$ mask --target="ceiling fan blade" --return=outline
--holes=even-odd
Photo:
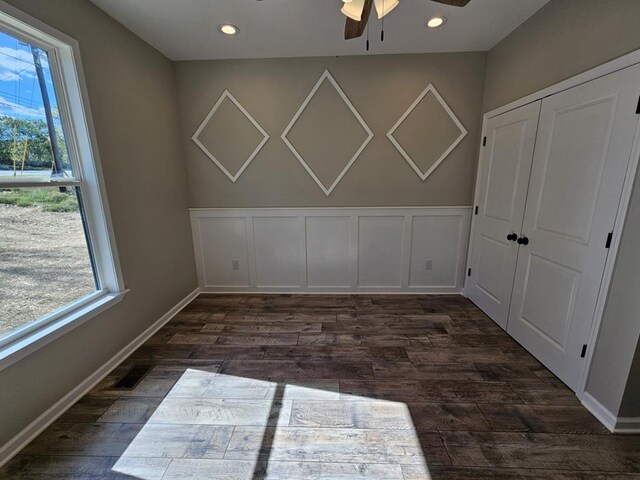
[[[393,10],[399,5],[399,0],[374,0],[374,4],[377,12],[378,19],[381,19],[388,14]]]
[[[345,39],[347,40],[360,37],[362,36],[366,28],[372,8],[373,0],[365,0],[360,22],[349,18],[346,19],[345,30]]]
[[[471,0],[432,0],[432,1],[452,6],[461,7],[463,7],[467,5],[470,1]]]
[[[351,0],[347,2],[344,2],[341,11],[344,15],[356,21],[360,21],[362,16],[366,0]]]

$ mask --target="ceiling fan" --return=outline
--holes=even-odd
[[[347,16],[345,28],[345,40],[361,37],[365,31],[372,8],[375,5],[378,18],[381,19],[399,5],[399,0],[343,0],[344,4],[342,9],[342,13]],[[431,0],[435,2],[458,7],[465,7],[471,0]]]

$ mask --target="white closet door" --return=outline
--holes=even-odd
[[[640,88],[640,68],[632,67],[558,94],[543,100],[521,239],[527,236],[528,244],[520,246],[507,331],[571,388],[577,389],[583,364],[582,351],[589,335],[608,251],[605,246],[609,232],[612,231],[639,119],[636,110]]]
[[[499,325],[506,328],[518,252],[518,246],[515,241],[521,231],[540,108],[539,101],[487,120],[485,133],[487,140],[483,152],[482,168],[479,184],[478,214],[474,223],[473,245],[470,262],[471,272],[467,285],[467,296]]]

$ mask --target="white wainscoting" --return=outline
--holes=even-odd
[[[460,293],[463,287],[471,212],[471,207],[391,207],[387,208],[334,208],[190,209],[199,283],[203,292],[307,292]]]

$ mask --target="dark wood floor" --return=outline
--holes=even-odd
[[[284,479],[563,479],[640,479],[640,436],[612,436],[579,404],[573,393],[466,299],[456,296],[202,296],[198,298],[0,471],[0,478],[19,479]],[[116,388],[117,383],[135,366],[152,368],[146,375],[128,376],[134,387]]]

